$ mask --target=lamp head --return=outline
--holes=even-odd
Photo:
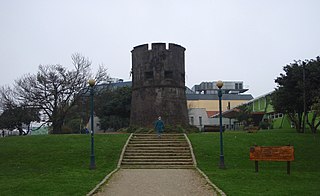
[[[88,82],[89,86],[92,87],[95,85],[96,81],[94,79],[90,79]]]
[[[220,90],[223,86],[223,83],[220,79],[219,81],[217,81],[216,85]]]

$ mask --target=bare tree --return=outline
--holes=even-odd
[[[15,98],[18,102],[40,110],[48,117],[48,121],[52,123],[52,133],[55,134],[61,133],[62,126],[66,117],[66,116],[79,97],[79,92],[86,88],[88,80],[93,77],[90,67],[92,62],[87,58],[77,53],[71,56],[74,69],[70,70],[61,65],[40,65],[37,74],[27,74],[15,81],[14,88],[14,94]],[[106,67],[100,66],[99,70],[94,78],[97,82],[104,81],[108,78]]]
[[[9,107],[19,105],[18,101],[15,98],[14,100],[15,94],[15,93],[12,88],[9,87],[11,86],[1,86],[0,89],[0,108],[2,112],[6,109],[11,108]]]

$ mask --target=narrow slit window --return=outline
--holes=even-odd
[[[173,79],[173,71],[165,71],[165,78],[168,79]]]
[[[145,73],[145,77],[146,81],[148,79],[153,79],[153,71],[148,71],[146,72]]]

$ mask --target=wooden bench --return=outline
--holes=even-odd
[[[220,132],[220,126],[218,125],[204,125],[203,131],[206,132]],[[224,133],[225,128],[223,125],[222,130]]]
[[[259,168],[258,165],[258,161],[286,161],[287,163],[287,174],[290,175],[290,162],[294,160],[294,147],[289,145],[287,146],[256,146],[250,147],[250,160],[254,160],[255,162],[255,172],[258,172]]]

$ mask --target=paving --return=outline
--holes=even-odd
[[[100,192],[97,193],[96,196],[139,196],[185,196],[212,196],[217,195],[213,189],[201,175],[194,169],[121,169],[115,173],[107,183],[103,186],[101,188]]]
[[[112,175],[110,179],[98,189],[100,191],[94,195],[101,196],[107,195],[110,196],[145,196],[149,195],[158,196],[168,196],[172,195],[195,196],[210,196],[217,195],[213,188],[204,177],[200,174],[196,168],[190,147],[187,139],[184,134],[164,134],[160,137],[154,134],[133,134],[125,148],[123,155],[120,160],[120,169]]]

